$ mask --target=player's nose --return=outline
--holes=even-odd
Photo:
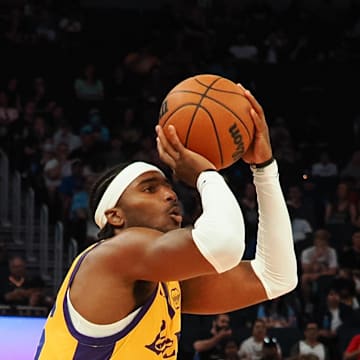
[[[164,196],[167,201],[177,201],[178,199],[177,195],[174,190],[168,187],[164,187]]]

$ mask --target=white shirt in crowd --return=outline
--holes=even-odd
[[[299,355],[302,355],[313,354],[318,356],[319,360],[325,360],[325,358],[326,354],[324,345],[321,343],[316,344],[318,345],[312,346],[311,346],[304,341],[302,339],[299,343]]]

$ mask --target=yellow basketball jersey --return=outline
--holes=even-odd
[[[80,334],[72,325],[67,305],[67,298],[66,293],[82,261],[86,255],[94,246],[92,246],[77,257],[74,261],[59,290],[54,306],[49,315],[44,327],[34,360],[109,360],[141,360],[176,359],[177,355],[180,332],[181,310],[181,296],[179,282],[160,282],[151,297],[143,306],[132,321],[121,331],[113,335],[100,338],[94,338]]]

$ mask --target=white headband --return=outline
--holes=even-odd
[[[106,225],[107,221],[105,214],[106,210],[113,208],[122,194],[129,185],[134,180],[139,176],[146,172],[151,171],[156,171],[160,173],[165,176],[161,170],[155,166],[144,162],[134,162],[123,169],[112,181],[108,186],[101,199],[97,207],[94,218],[96,223],[100,229]]]

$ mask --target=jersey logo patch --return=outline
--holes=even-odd
[[[173,288],[172,290],[171,288],[171,295],[172,301],[174,305],[175,309],[177,309],[177,311],[180,307],[180,292],[177,288]]]
[[[152,351],[157,355],[161,355],[163,359],[167,359],[175,356],[176,354],[176,346],[177,346],[173,339],[166,337],[166,323],[163,319],[161,324],[160,331],[151,344],[144,346],[147,348]]]

